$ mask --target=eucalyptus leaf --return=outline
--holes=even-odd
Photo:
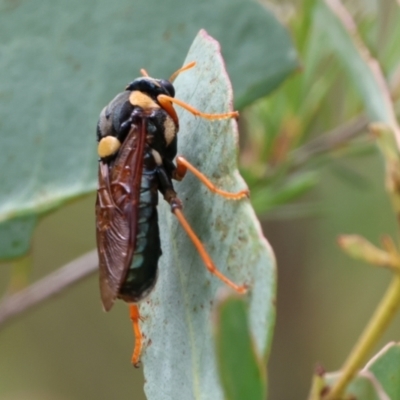
[[[351,398],[363,400],[400,400],[400,343],[391,342],[375,355],[350,383],[346,390],[345,394]],[[331,387],[338,378],[341,373],[330,373],[325,375],[325,383]]]
[[[207,270],[192,243],[179,224],[165,201],[161,201],[159,207],[159,217],[163,255],[160,260],[158,281],[154,290],[139,308],[143,317],[142,327],[145,338],[144,350],[142,358],[146,382],[145,391],[149,400],[161,399],[210,400],[223,399],[223,393],[219,382],[212,334],[211,311],[218,288],[222,286],[222,282]],[[249,291],[245,297],[249,303],[249,325],[257,352],[267,358],[274,318],[275,266],[273,253],[262,235],[261,229],[248,199],[233,201],[211,193],[189,172],[175,187],[184,205],[183,211],[220,271],[236,283],[249,285]],[[238,134],[236,121],[230,120],[210,121],[195,117],[186,111],[180,111],[180,131],[178,135],[178,152],[199,169],[218,187],[234,192],[247,187],[237,171]],[[181,74],[176,81],[176,97],[207,113],[221,113],[232,109],[232,91],[219,50],[218,44],[202,30],[193,44],[185,62],[196,61],[197,67]]]
[[[392,342],[383,348],[368,364],[365,369],[371,372],[376,378],[391,400],[400,400],[400,344]]]
[[[34,214],[29,216],[22,216],[15,219],[6,221],[0,225],[0,254],[2,254],[4,258],[12,258],[22,254],[28,253],[30,246],[30,240],[33,234],[37,222],[37,218]]]
[[[200,28],[206,28],[223,43],[224,51],[234,83],[238,107],[243,107],[260,96],[266,95],[297,67],[296,53],[292,46],[288,33],[267,8],[252,0],[163,0],[85,0],[43,0],[39,2],[0,0],[0,146],[2,150],[0,198],[0,258],[12,258],[23,254],[29,248],[33,222],[43,213],[56,208],[67,201],[95,190],[97,159],[95,139],[95,126],[100,111],[108,101],[138,75],[140,68],[146,68],[152,76],[166,78],[180,66],[190,44]],[[27,229],[19,229],[22,219]],[[15,220],[19,227],[6,223]],[[7,242],[18,243],[13,246],[6,246]]]
[[[387,395],[382,389],[379,383],[371,373],[365,372],[360,372],[349,384],[345,392],[344,399],[375,400],[392,400]],[[331,373],[326,375],[326,383],[331,387],[339,377],[340,373]]]

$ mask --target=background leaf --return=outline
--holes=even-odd
[[[370,400],[391,400],[387,395],[382,389],[372,374],[361,373],[353,379],[349,384],[345,392],[345,398],[351,399]],[[326,380],[331,387],[337,379],[340,373],[333,373],[327,375]]]
[[[252,0],[180,1],[117,0],[112,2],[101,0],[78,1],[44,0],[40,3],[0,0],[0,146],[4,156],[0,158],[0,169],[8,172],[2,174],[0,189],[0,242],[8,244],[0,247],[0,258],[13,258],[26,252],[37,215],[53,209],[66,201],[93,191],[96,186],[96,166],[95,125],[101,108],[145,67],[154,77],[167,77],[179,67],[193,38],[200,28],[206,28],[223,43],[224,51],[234,83],[238,106],[242,107],[258,97],[266,94],[278,85],[297,65],[296,55],[286,31],[267,9]],[[8,220],[16,221],[5,225]]]
[[[245,299],[236,295],[233,295],[229,293],[220,293],[214,317],[214,324],[219,373],[226,400],[240,400],[244,399],[259,400],[265,400],[267,392],[266,377],[266,366],[264,361],[256,352],[248,325],[248,318],[247,305]]]
[[[368,364],[365,369],[373,373],[391,400],[400,400],[400,344],[392,342],[379,352]]]
[[[354,398],[362,400],[400,400],[400,347],[399,343],[391,342],[375,355],[351,382],[346,390],[347,396],[354,396]],[[326,375],[326,383],[331,386],[338,377],[340,373],[331,373]]]
[[[332,49],[344,67],[354,86],[358,91],[369,115],[372,120],[384,122],[390,125],[397,131],[397,135],[400,135],[400,129],[397,123],[391,98],[383,73],[379,64],[372,56],[358,34],[357,26],[352,18],[350,13],[338,2],[330,0],[325,0],[320,2],[316,9],[317,15],[316,21],[326,41],[326,45]]]
[[[154,291],[140,306],[144,320],[142,327],[147,339],[146,348],[142,357],[146,382],[145,391],[149,400],[160,399],[223,399],[223,394],[219,383],[212,338],[211,309],[220,281],[208,272],[192,244],[171,213],[168,205],[163,200],[159,206],[163,255],[160,260],[159,280]],[[249,308],[249,323],[258,353],[266,356],[271,338],[271,330],[274,319],[274,288],[275,284],[274,259],[271,249],[261,234],[260,227],[248,200],[230,201],[210,193],[196,178],[188,174],[182,182],[176,185],[176,189],[184,204],[184,212],[208,250],[218,268],[231,279],[240,284],[246,283],[251,287],[248,294]],[[246,185],[239,175],[236,164],[238,135],[236,122],[231,120],[212,122],[197,118],[185,111],[180,113],[179,154],[183,155],[219,187],[232,191],[243,189]],[[232,92],[219,50],[218,44],[203,31],[198,35],[189,52],[186,61],[197,61],[198,65],[193,69],[180,75],[176,82],[177,97],[208,113],[224,112],[232,108]]]

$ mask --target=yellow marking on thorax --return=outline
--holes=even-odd
[[[101,139],[98,145],[98,155],[102,158],[108,157],[115,154],[119,149],[121,147],[121,143],[116,137],[112,136],[106,136]]]
[[[172,118],[168,115],[165,120],[164,123],[164,135],[166,142],[167,146],[170,144],[175,137],[177,132],[177,127],[174,122]]]
[[[134,106],[138,106],[145,110],[150,109],[157,109],[161,107],[150,97],[146,94],[140,91],[134,91],[130,94],[129,99],[130,103]]]
[[[157,150],[153,149],[151,151],[154,159],[156,163],[158,166],[162,165],[162,160],[161,156]]]

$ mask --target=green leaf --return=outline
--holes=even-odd
[[[30,216],[23,216],[10,220],[6,221],[0,225],[0,253],[3,259],[10,259],[18,257],[29,252],[30,246],[30,240],[37,222],[37,218],[34,214]]]
[[[218,363],[220,375],[224,390],[225,400],[241,400],[245,399],[256,400],[265,400],[267,392],[266,383],[266,374],[265,361],[257,354],[248,325],[248,314],[246,300],[237,296],[224,296],[218,303],[215,318],[215,331]]]
[[[377,381],[372,374],[369,374],[364,372],[360,372],[358,376],[357,376],[351,381],[346,389],[344,399],[349,400],[353,399],[362,400],[391,400],[382,389]],[[331,373],[326,375],[326,383],[331,387],[338,378],[341,373]]]
[[[392,342],[385,346],[379,353],[375,355],[350,383],[346,390],[345,394],[351,398],[363,400],[400,400],[400,344]],[[331,387],[341,373],[330,373],[325,376],[325,383]]]
[[[218,400],[224,398],[219,382],[212,335],[211,310],[217,290],[224,284],[207,270],[192,243],[171,213],[167,202],[161,201],[159,208],[159,218],[163,253],[159,265],[159,279],[153,292],[140,308],[143,319],[142,327],[146,340],[142,359],[146,381],[145,389],[148,399]],[[272,251],[262,235],[261,229],[248,199],[236,201],[228,200],[210,192],[189,172],[182,182],[174,185],[184,205],[184,213],[208,251],[219,270],[236,283],[250,285],[248,294],[250,330],[258,353],[267,356],[274,318],[275,265]],[[179,147],[178,152],[199,169],[219,187],[229,191],[237,191],[246,187],[237,170],[238,133],[236,120],[210,121],[195,117],[184,110],[180,114],[181,127],[178,135]],[[186,61],[198,61],[196,68],[181,74],[176,81],[177,97],[208,113],[219,113],[232,109],[232,92],[219,50],[218,43],[201,31],[189,51]]]
[[[0,159],[2,175],[0,189],[0,242],[10,240],[21,245],[0,252],[0,258],[10,258],[24,253],[29,247],[30,234],[18,235],[12,224],[1,226],[3,222],[22,217],[36,220],[36,216],[60,206],[64,202],[95,190],[97,159],[95,139],[95,128],[99,112],[109,100],[139,74],[139,69],[145,67],[152,76],[167,78],[175,70],[179,68],[190,44],[200,28],[206,28],[223,43],[225,57],[234,82],[237,106],[242,107],[275,88],[297,65],[296,54],[287,33],[270,11],[251,0],[219,0],[200,2],[193,0],[135,0],[96,0],[78,1],[45,0],[38,2],[14,2],[0,0],[0,146],[3,155]]]
[[[316,21],[321,32],[324,36],[323,39],[326,46],[331,49],[341,62],[349,76],[351,84],[353,84],[358,91],[369,115],[372,120],[377,121],[384,122],[395,128],[400,136],[400,131],[396,121],[393,106],[388,88],[384,76],[378,63],[371,55],[358,33],[357,28],[349,13],[340,3],[329,0],[325,0],[318,3],[316,15]]]
[[[314,172],[303,172],[292,177],[282,184],[277,184],[273,186],[256,188],[252,193],[252,204],[258,214],[264,213],[278,206],[294,200],[306,193],[311,189],[315,187],[318,182],[318,175]]]
[[[400,343],[390,343],[382,349],[368,364],[365,369],[371,372],[377,379],[390,400],[400,400]]]

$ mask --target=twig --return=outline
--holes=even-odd
[[[91,275],[98,268],[98,262],[97,251],[94,250],[78,258],[62,267],[26,288],[14,294],[4,297],[0,305],[0,329],[8,322],[19,315],[62,291],[77,282]]]
[[[390,87],[391,95],[394,101],[398,100],[400,96],[400,62],[391,76],[389,83]]]
[[[360,133],[366,129],[371,121],[365,114],[359,114],[343,124],[329,131],[322,134],[296,150],[292,153],[293,167],[296,168],[304,164],[311,158],[317,155],[326,153],[347,144],[351,140],[357,137]],[[400,97],[400,64],[392,76],[389,87],[391,96],[396,100]]]
[[[350,354],[341,370],[342,372],[340,376],[333,386],[331,390],[326,397],[323,397],[324,400],[336,400],[341,399],[344,391],[346,387],[357,371],[366,359],[369,353],[376,344],[378,340],[382,335],[388,325],[393,319],[400,305],[400,277],[399,273],[395,273],[391,283],[386,293],[362,335]]]
[[[307,162],[311,157],[331,151],[334,149],[344,145],[359,135],[363,130],[367,128],[369,121],[366,115],[361,114],[344,123],[344,124],[329,131],[312,140],[297,150],[292,154],[293,160],[293,165],[295,168]]]

